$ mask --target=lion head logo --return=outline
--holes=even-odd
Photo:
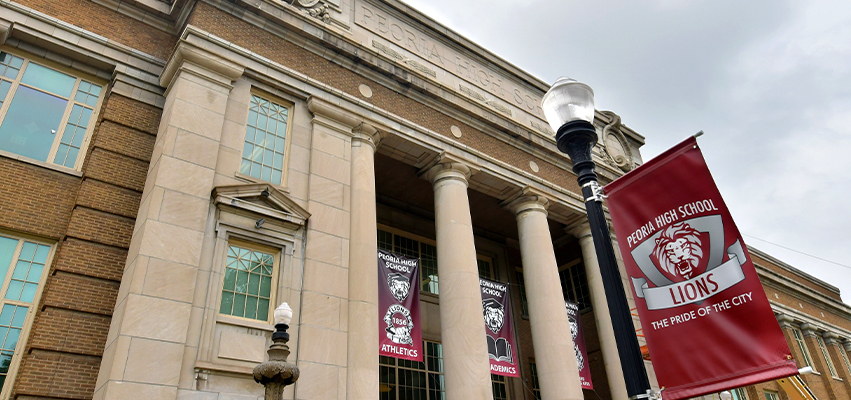
[[[493,333],[498,334],[504,323],[504,308],[502,304],[492,298],[483,300],[483,313],[485,322],[487,326]]]
[[[398,301],[402,302],[408,295],[410,287],[410,282],[406,276],[402,274],[398,273],[390,273],[387,278],[388,287],[393,295]]]
[[[701,247],[700,232],[685,223],[678,223],[665,228],[660,237],[656,239],[653,254],[657,259],[663,272],[674,281],[680,281],[689,279],[701,273],[698,269],[703,252]]]

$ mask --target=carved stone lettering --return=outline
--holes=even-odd
[[[401,21],[390,14],[360,0],[355,7],[355,24],[386,40],[391,44],[418,56],[424,62],[419,62],[405,56],[383,44],[377,45],[373,42],[373,46],[383,53],[420,71],[433,76],[438,75],[433,71],[422,63],[427,62],[460,78],[478,88],[528,113],[543,119],[544,115],[540,106],[541,96],[530,91],[517,82],[485,66],[474,61],[447,45]],[[502,113],[511,115],[510,109],[492,100],[475,98]],[[463,92],[472,97],[471,93]]]

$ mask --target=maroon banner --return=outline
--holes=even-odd
[[[423,362],[423,345],[420,321],[420,309],[419,260],[406,257],[382,250],[378,250],[379,288],[379,325],[381,334],[379,335],[380,355]]]
[[[513,377],[519,377],[515,353],[514,333],[511,313],[509,289],[507,284],[480,278],[480,282],[483,310],[483,314],[486,330],[491,373],[498,375]]]
[[[665,400],[684,399],[797,374],[797,368],[761,285],[744,243],[706,165],[696,140],[692,137],[606,186],[607,202],[656,375]]]
[[[583,389],[593,389],[586,347],[582,325],[581,317],[579,310],[578,304],[565,301],[565,305],[568,317],[572,335],[572,339],[576,356],[581,385]]]

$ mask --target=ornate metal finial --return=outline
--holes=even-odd
[[[287,344],[289,340],[288,325],[292,316],[292,311],[287,303],[283,303],[274,311],[276,326],[276,330],[272,335],[272,343],[267,351],[269,360],[258,365],[253,371],[255,381],[264,385],[265,389],[265,400],[283,400],[283,388],[298,381],[300,371],[297,366],[286,361],[291,351]]]

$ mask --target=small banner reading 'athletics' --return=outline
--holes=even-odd
[[[665,400],[675,400],[700,396],[797,374],[797,369],[740,234],[710,174],[696,140],[692,137],[606,186],[607,202],[656,375]]]
[[[513,377],[519,377],[515,354],[515,345],[510,303],[510,292],[507,284],[480,278],[480,282],[483,310],[483,314],[486,330],[491,373],[498,375]]]
[[[379,320],[379,333],[380,355],[423,362],[423,345],[420,321],[420,309],[419,260],[406,257],[382,250],[378,250]]]
[[[583,389],[593,389],[586,347],[579,308],[577,304],[571,302],[565,301],[565,305],[571,330],[573,344],[577,362],[581,385]]]

